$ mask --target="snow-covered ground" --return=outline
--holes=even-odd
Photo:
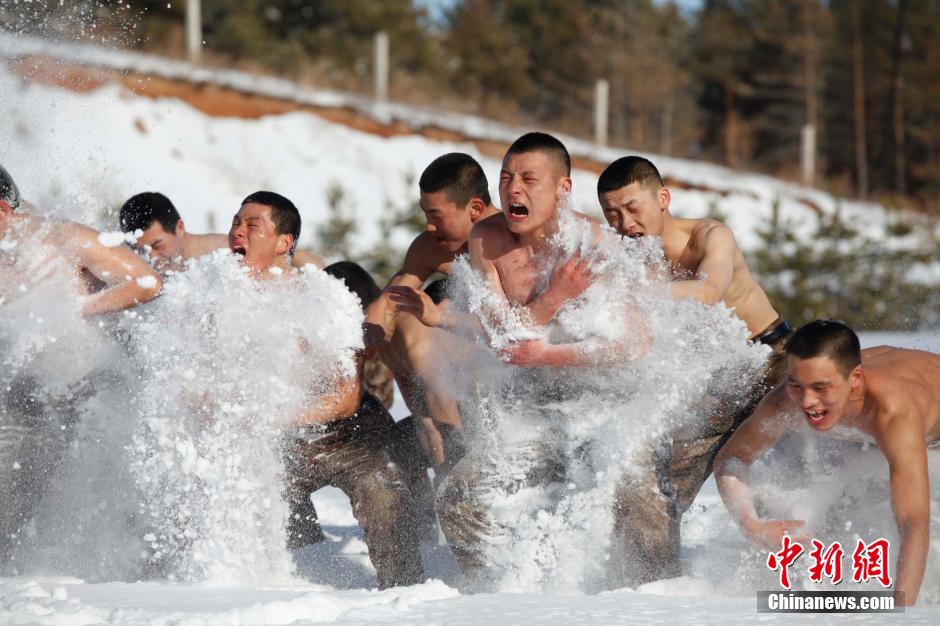
[[[439,142],[416,136],[384,138],[338,126],[306,112],[249,120],[209,117],[176,100],[142,98],[113,85],[83,94],[26,81],[0,63],[0,162],[13,174],[26,198],[52,212],[111,229],[116,224],[101,217],[138,191],[160,190],[174,200],[192,230],[224,229],[243,197],[259,188],[273,189],[295,200],[306,222],[301,243],[312,246],[314,226],[329,220],[328,193],[336,185],[344,189],[343,215],[354,219],[358,231],[352,255],[365,252],[380,241],[378,219],[388,206],[405,207],[417,197],[415,180],[430,160],[451,149],[476,153],[495,186],[498,163],[479,155],[472,144]],[[229,586],[159,582],[85,582],[60,571],[35,572],[16,578],[0,578],[0,624],[90,625],[301,624],[326,621],[345,623],[499,624],[640,623],[656,622],[742,624],[770,620],[819,623],[823,616],[771,616],[756,613],[755,589],[774,589],[773,575],[762,566],[763,555],[745,548],[710,481],[683,522],[683,567],[688,577],[594,595],[460,594],[453,558],[439,540],[424,541],[428,583],[410,588],[374,591],[375,577],[345,496],[332,488],[316,493],[315,500],[329,541],[296,552],[298,579],[288,584]],[[822,192],[706,164],[653,156],[667,177],[719,191],[675,190],[673,206],[680,215],[705,215],[713,203],[723,212],[745,248],[760,246],[756,233],[778,199],[782,215],[811,231],[816,215],[803,199],[831,212],[839,203],[844,215],[880,239],[893,218],[878,205],[836,200]],[[202,72],[183,64],[92,48],[61,47],[0,33],[0,56],[21,56],[37,52],[83,56],[85,61],[160,75],[182,74],[262,90],[269,84],[238,73]],[[471,136],[510,141],[516,131],[482,120],[393,106],[384,112],[449,129],[458,125]],[[938,334],[865,336],[866,344],[890,343],[940,351]],[[596,214],[595,174],[575,171],[575,207]],[[935,623],[940,617],[939,605],[928,603],[907,611],[904,622]],[[572,152],[610,161],[620,153],[571,140]],[[931,561],[924,590],[929,602],[938,602],[938,565]],[[333,93],[312,104],[350,106],[351,97]],[[753,580],[740,582],[728,572],[757,571]],[[849,616],[852,621],[886,622],[884,616]],[[936,530],[940,519],[934,510],[934,555],[939,549]],[[296,94],[298,88],[275,82],[273,88]],[[928,237],[926,230],[914,228],[908,238]],[[398,233],[393,243],[403,247],[406,233]]]
[[[819,623],[822,615],[773,615],[756,613],[756,589],[777,589],[773,574],[762,565],[767,554],[748,549],[723,506],[713,480],[709,479],[682,523],[684,577],[649,584],[637,589],[622,589],[596,594],[460,594],[456,565],[441,537],[425,537],[422,547],[428,582],[418,586],[375,591],[376,578],[347,497],[335,488],[324,488],[313,496],[327,540],[294,552],[297,580],[267,585],[222,585],[157,581],[123,582],[87,582],[62,572],[36,572],[14,578],[0,578],[0,624],[67,626],[110,624],[130,626],[168,626],[336,623],[348,624],[385,623],[468,625],[487,624],[628,624],[641,623],[748,624],[756,622]],[[934,624],[940,616],[937,598],[938,567],[931,561],[922,594],[930,600],[897,616],[853,614],[840,619],[853,622]],[[863,346],[891,345],[940,351],[940,337],[936,334],[879,333],[862,335]],[[885,529],[891,525],[888,509],[881,512]],[[934,544],[940,518],[934,510]],[[931,459],[934,469],[940,469],[940,459]],[[740,581],[741,574],[754,576],[752,580]]]

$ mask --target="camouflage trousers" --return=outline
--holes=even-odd
[[[614,505],[615,524],[613,542],[623,584],[633,586],[680,575],[680,526],[683,513],[689,508],[712,471],[714,459],[738,426],[751,414],[765,394],[783,380],[786,370],[786,335],[769,345],[773,351],[754,385],[743,398],[736,398],[733,407],[720,412],[703,430],[690,437],[674,433],[646,449],[636,464],[636,470],[624,476],[617,490]]]
[[[75,418],[74,407],[64,402],[58,404],[40,396],[38,384],[28,377],[18,377],[9,384],[0,398],[0,572],[13,568],[10,562],[12,549],[20,542],[20,531],[30,519],[52,480],[67,450]]]
[[[340,489],[350,498],[354,515],[362,528],[371,560],[376,570],[380,588],[423,583],[424,576],[411,494],[405,480],[401,467],[390,459],[386,446],[393,420],[383,405],[372,394],[365,394],[355,415],[329,423],[324,427],[316,426],[298,431],[286,446],[285,455],[288,478],[286,497],[291,506],[290,535],[309,533],[311,524],[319,531],[310,497],[311,493],[325,486],[333,486]]]

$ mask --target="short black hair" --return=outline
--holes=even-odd
[[[8,203],[14,210],[19,208],[21,199],[19,191],[9,172],[0,164],[0,199]]]
[[[571,175],[571,161],[569,153],[561,141],[549,134],[540,132],[531,132],[523,135],[514,141],[506,152],[506,157],[510,154],[518,154],[530,152],[543,152],[547,154],[561,166],[567,177]]]
[[[381,290],[369,272],[355,262],[347,261],[339,261],[324,268],[325,272],[341,280],[346,284],[347,288],[358,296],[364,310],[381,295]]]
[[[260,204],[271,208],[271,218],[275,225],[276,234],[291,234],[293,238],[293,243],[290,251],[291,255],[299,239],[301,228],[301,219],[298,209],[289,199],[279,194],[268,191],[257,191],[246,197],[241,204],[243,206],[248,203]]]
[[[126,201],[120,210],[119,217],[121,229],[124,233],[140,230],[145,232],[156,220],[167,233],[173,233],[181,217],[173,204],[164,194],[157,192],[145,192],[133,196]]]
[[[435,159],[426,167],[419,180],[419,189],[425,193],[435,193],[443,190],[447,192],[450,199],[462,209],[472,198],[480,198],[486,206],[491,204],[491,198],[488,189],[488,181],[480,164],[471,156],[467,154],[454,152],[443,155]]]
[[[860,343],[857,335],[849,326],[837,321],[820,319],[809,323],[798,329],[789,340],[787,347],[787,354],[803,359],[822,357],[828,357],[835,363],[841,373],[847,377],[861,362],[861,354]]]
[[[433,281],[424,288],[424,290],[435,304],[439,304],[448,297],[446,295],[448,282],[446,278]]]
[[[658,170],[652,162],[642,157],[636,156],[626,156],[618,159],[608,165],[598,179],[597,190],[599,194],[617,190],[636,182],[645,187],[653,187],[657,189],[664,186],[662,178]]]

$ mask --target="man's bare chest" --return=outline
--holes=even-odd
[[[674,279],[684,280],[696,277],[703,258],[702,252],[694,247],[686,246],[679,253],[666,257],[670,264],[671,272]]]
[[[525,305],[535,298],[544,287],[542,273],[534,259],[527,252],[519,250],[510,252],[496,260],[495,264],[504,292],[511,304]]]

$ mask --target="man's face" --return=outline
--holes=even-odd
[[[460,207],[451,199],[447,189],[430,193],[421,191],[419,203],[426,220],[426,229],[437,241],[442,248],[449,252],[457,252],[465,246],[468,240],[473,224],[470,207]]]
[[[289,235],[279,235],[276,231],[276,227],[271,217],[271,208],[265,205],[254,203],[245,203],[234,216],[228,236],[229,249],[244,258],[244,263],[252,269],[261,271],[269,269],[279,257],[285,256],[290,250],[293,238]]]
[[[639,182],[635,182],[617,190],[599,193],[599,200],[608,224],[623,236],[635,237],[650,236],[661,236],[665,222],[665,210],[668,206],[668,191],[664,188],[654,189]]]
[[[562,169],[561,165],[543,151],[506,154],[500,174],[499,191],[501,205],[510,230],[517,234],[526,234],[537,230],[556,217],[559,205],[563,198],[571,189],[571,180]]]
[[[858,388],[861,378],[861,367],[856,367],[846,378],[831,358],[825,356],[803,359],[793,356],[788,356],[787,392],[791,400],[800,407],[809,425],[818,430],[825,431],[836,425],[845,414],[852,391]]]
[[[178,221],[176,227],[173,232],[167,232],[159,221],[154,221],[142,234],[133,245],[133,247],[146,253],[158,270],[164,271],[173,267],[176,260],[182,256],[183,228],[182,221]]]

